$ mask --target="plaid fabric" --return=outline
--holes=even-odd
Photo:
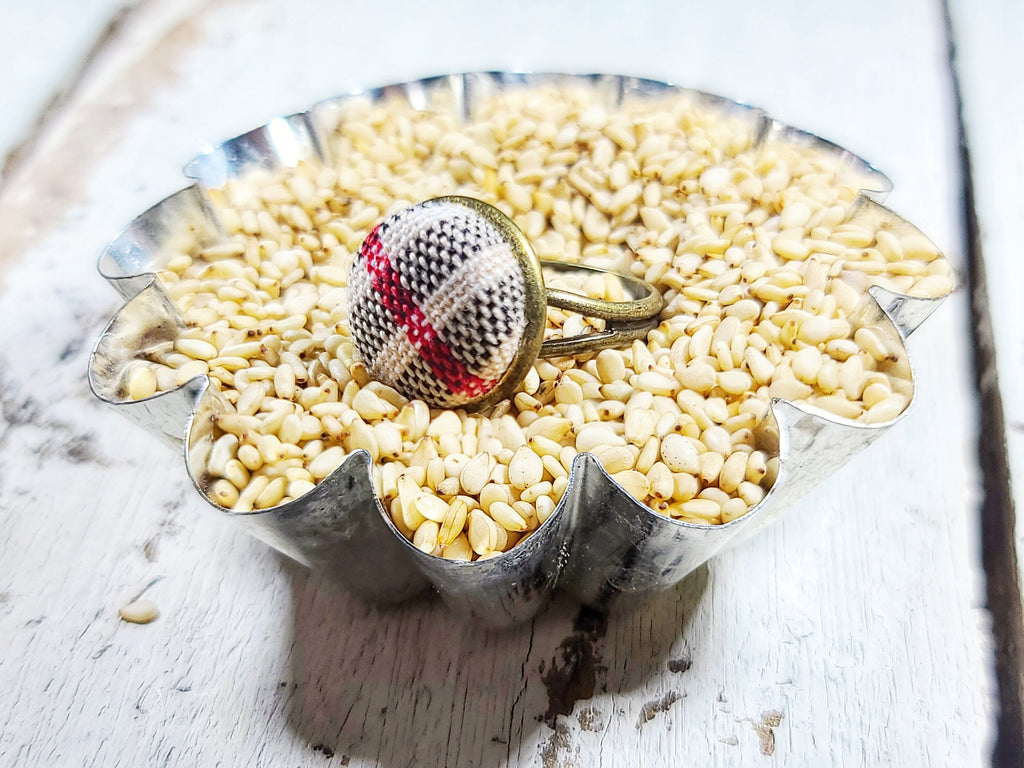
[[[433,406],[451,409],[480,398],[496,385],[515,357],[525,330],[523,275],[511,248],[494,226],[470,208],[449,201],[428,201],[388,217],[369,234],[356,257],[348,282],[348,306],[352,338],[370,376],[411,398],[421,399]]]

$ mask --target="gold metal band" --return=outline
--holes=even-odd
[[[635,277],[594,267],[551,260],[541,259],[541,267],[565,272],[581,271],[593,274],[609,274],[619,279],[634,297],[631,301],[616,302],[593,298],[566,291],[547,288],[547,303],[551,306],[610,321],[630,322],[649,319],[658,315],[664,305],[659,291],[649,284]]]
[[[549,340],[542,343],[538,357],[562,357],[597,351],[605,348],[626,346],[636,339],[645,339],[647,333],[658,325],[658,316],[664,304],[659,291],[649,284],[632,276],[588,266],[548,260],[541,260],[542,267],[565,272],[578,271],[600,274],[611,274],[622,282],[627,291],[635,297],[629,301],[615,302],[593,298],[562,290],[548,288],[546,292],[548,305],[589,316],[606,320],[608,324],[605,330],[576,336]]]

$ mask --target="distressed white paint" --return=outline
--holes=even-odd
[[[72,5],[65,0],[34,0],[30,2],[6,3],[3,9],[3,22],[0,26],[0,57],[4,64],[0,69],[0,102],[3,106],[4,119],[0,121],[0,179],[5,158],[11,150],[31,136],[32,130],[54,98],[64,93],[65,89],[74,79],[82,61],[99,41],[108,23],[114,20],[119,9],[131,4],[123,0],[80,0]]]
[[[454,620],[436,601],[384,611],[364,606],[233,529],[193,495],[177,456],[90,397],[83,377],[89,344],[118,303],[92,267],[103,242],[135,214],[182,183],[174,173],[204,140],[217,140],[349,87],[477,67],[620,71],[665,78],[757,103],[781,118],[845,144],[888,172],[897,185],[889,201],[960,262],[954,137],[940,8],[927,0],[872,1],[842,7],[831,16],[799,0],[785,0],[756,15],[744,4],[518,3],[484,11],[479,2],[393,3],[385,15],[374,2],[182,2],[150,0],[124,25],[19,176],[0,195],[0,321],[0,387],[6,421],[0,424],[0,638],[0,763],[21,765],[290,765],[477,766],[873,765],[985,765],[992,735],[990,654],[976,537],[977,486],[963,293],[947,302],[910,341],[919,380],[918,402],[909,417],[774,527],[715,560],[680,587],[634,610],[615,612],[598,647],[597,691],[552,729],[537,720],[549,706],[543,678],[570,632],[575,608],[561,603],[526,626],[497,633]],[[162,617],[146,627],[120,623],[116,609],[142,592],[160,605]]]
[[[1018,42],[1024,31],[1024,9],[1019,4],[1003,3],[981,14],[968,3],[952,3],[952,14],[958,49],[958,66],[963,82],[964,119],[973,168],[975,199],[988,287],[989,307],[993,324],[998,380],[1007,427],[1006,438],[1018,521],[1016,543],[1018,558],[1024,556],[1024,443],[1024,319],[1024,311],[1016,294],[1024,282],[1024,265],[1020,257],[1020,229],[1024,222],[1024,142],[1020,130],[1024,119],[1024,93],[1008,84],[1007,73],[1020,72],[1024,66],[1024,54]]]

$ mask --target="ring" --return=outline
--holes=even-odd
[[[499,209],[474,198],[449,196],[431,199],[391,215],[370,232],[357,253],[348,279],[347,298],[351,337],[370,378],[392,387],[403,395],[439,408],[485,408],[511,396],[537,358],[570,356],[629,344],[656,327],[663,302],[658,289],[634,277],[582,265],[538,259],[525,234]],[[627,301],[610,301],[545,287],[542,269],[615,275],[631,298]],[[604,331],[544,341],[547,305],[607,321]]]

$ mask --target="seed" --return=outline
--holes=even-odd
[[[745,477],[747,469],[748,459],[745,453],[738,451],[731,454],[725,461],[719,476],[719,487],[724,491],[728,493],[734,492]]]
[[[751,452],[747,458],[747,463],[745,471],[745,480],[755,483],[759,482],[766,474],[766,457],[763,451],[756,450]]]
[[[568,477],[568,471],[557,456],[547,455],[542,457],[542,465],[547,472],[554,478],[564,477]]]
[[[512,500],[512,495],[510,489],[502,484],[494,483],[490,483],[480,491],[479,499],[480,505],[484,510],[488,510],[493,503],[499,502],[510,503]]]
[[[705,484],[712,484],[718,482],[720,473],[723,468],[725,460],[721,454],[713,451],[709,451],[699,455],[699,475]]]
[[[705,429],[700,436],[700,442],[706,446],[707,450],[719,453],[724,456],[731,452],[732,439],[728,431],[720,426],[712,425]]]
[[[746,502],[739,498],[731,498],[721,505],[721,518],[723,523],[729,522],[744,515],[748,512],[749,508]]]
[[[464,492],[471,495],[479,494],[488,481],[491,470],[491,458],[486,454],[480,453],[464,465],[459,476],[459,482]]]
[[[880,401],[868,409],[864,417],[865,423],[880,423],[894,419],[907,407],[907,400],[904,395],[896,393],[891,395]]]
[[[183,365],[177,369],[175,383],[178,386],[182,386],[194,378],[207,374],[210,370],[208,364],[202,360],[193,360]]]
[[[482,555],[497,549],[500,535],[500,527],[494,520],[481,510],[472,510],[469,515],[468,537],[470,546],[475,553]]]
[[[389,419],[397,415],[398,409],[393,405],[377,395],[368,388],[359,389],[353,400],[352,406],[364,421],[378,421],[385,418]]]
[[[513,487],[522,490],[543,480],[544,466],[541,458],[528,447],[524,446],[517,450],[509,464],[509,481]]]
[[[858,402],[849,400],[841,393],[838,394],[823,396],[814,399],[814,404],[820,408],[843,418],[854,419],[858,418],[864,410]]]
[[[231,459],[226,462],[223,472],[223,477],[227,480],[239,490],[244,489],[250,481],[250,473],[247,467],[241,463],[239,459]]]
[[[557,402],[569,404],[580,404],[584,400],[582,388],[579,384],[564,376],[555,389],[555,398]]]
[[[260,468],[263,464],[263,458],[256,446],[249,444],[244,444],[239,446],[238,451],[238,460],[248,471],[254,471]]]
[[[365,450],[370,454],[371,460],[375,462],[379,459],[379,448],[372,428],[360,420],[354,420],[349,429],[349,437],[346,442],[346,446],[350,451],[361,450]]]
[[[254,508],[255,501],[263,491],[270,484],[270,478],[265,475],[253,475],[252,477],[241,491],[238,500],[233,508],[235,511],[246,512],[250,511]]]
[[[450,504],[439,529],[438,542],[441,547],[447,547],[459,536],[465,527],[468,514],[468,506],[463,499],[456,498]]]
[[[772,240],[772,250],[778,255],[784,259],[791,260],[802,260],[806,259],[810,252],[809,248],[796,236],[791,236],[781,235]]]
[[[398,458],[402,451],[403,442],[401,433],[398,427],[392,423],[388,422],[382,422],[375,425],[371,428],[373,435],[378,447],[380,457],[393,460]]]
[[[274,376],[274,389],[277,397],[283,399],[292,399],[295,395],[295,391],[296,379],[294,369],[288,365],[282,365],[276,368]]]
[[[463,533],[457,536],[454,540],[443,548],[441,555],[444,559],[468,562],[472,560],[473,551],[471,548],[467,535]]]
[[[152,369],[144,365],[133,368],[128,380],[128,390],[129,398],[133,400],[139,400],[148,398],[156,393],[158,386],[157,378]]]
[[[643,446],[653,435],[657,417],[649,411],[637,407],[626,412],[624,420],[624,431],[625,437],[629,442]]]
[[[798,379],[803,382],[810,385],[815,384],[821,367],[821,356],[817,349],[813,347],[807,347],[796,352],[791,363],[793,372]]]
[[[767,384],[771,381],[774,374],[774,367],[762,352],[752,347],[748,347],[745,352],[744,359],[753,378],[758,384]]]
[[[805,399],[811,396],[813,389],[809,386],[801,382],[794,378],[782,378],[773,380],[769,388],[769,393],[771,397],[785,400],[796,401]]]
[[[735,395],[740,395],[749,390],[752,385],[752,376],[741,370],[732,370],[717,374],[717,384],[726,394]]]
[[[646,371],[637,375],[636,385],[640,390],[649,392],[655,395],[672,396],[678,389],[678,385],[669,378],[659,373],[652,371]]]
[[[683,514],[704,519],[710,521],[718,517],[721,513],[721,508],[719,504],[709,499],[691,499],[680,504],[679,507]]]
[[[212,482],[207,490],[208,496],[216,503],[222,507],[229,509],[233,507],[238,501],[239,493],[238,488],[227,479],[219,479]]]
[[[650,493],[650,483],[648,479],[644,474],[632,469],[611,473],[610,474],[613,480],[619,484],[628,493],[634,498],[641,501],[647,498]]]
[[[542,416],[531,423],[525,430],[526,438],[538,436],[557,442],[561,440],[569,431],[572,425],[569,420],[561,417],[551,416]],[[509,447],[518,448],[519,444]]]
[[[807,205],[801,202],[789,203],[781,212],[779,224],[780,228],[785,229],[790,229],[796,227],[803,227],[811,216],[811,210]]]
[[[625,439],[616,433],[608,426],[602,423],[586,424],[578,431],[576,439],[576,449],[580,452],[588,452],[599,446],[625,445]]]
[[[761,486],[753,482],[745,481],[738,486],[737,493],[740,498],[750,507],[756,506],[764,497],[764,491]]]
[[[313,490],[316,486],[311,480],[298,479],[300,480],[293,480],[288,484],[287,495],[295,499],[297,499]]]
[[[325,477],[335,470],[344,461],[345,455],[344,449],[338,446],[334,446],[325,450],[310,462],[307,468],[314,478],[321,479]]]
[[[594,456],[602,465],[608,474],[614,474],[621,471],[633,468],[635,461],[635,455],[625,446],[598,446],[592,452]]]
[[[465,466],[469,461],[469,457],[463,454],[454,452],[451,448],[443,446],[446,454],[443,458],[439,456],[433,458],[428,461],[425,470],[425,481],[428,486],[435,488],[447,477],[458,478]]]
[[[552,490],[552,482],[543,481],[523,490],[520,494],[520,500],[529,503],[535,503],[539,497],[550,494]]]
[[[432,418],[426,432],[428,436],[438,438],[446,434],[456,434],[461,432],[462,424],[458,415],[453,411],[443,411]]]
[[[439,526],[437,522],[427,520],[418,527],[415,532],[413,538],[413,543],[416,548],[428,554],[434,554],[439,546]]]
[[[797,333],[797,338],[806,343],[814,345],[824,342],[832,336],[832,326],[829,318],[820,316],[812,316],[806,320],[801,324]]]
[[[666,435],[662,440],[660,454],[662,460],[669,470],[673,472],[681,472],[695,474],[699,469],[699,459],[697,450],[691,440],[675,433]]]
[[[854,341],[860,348],[865,350],[877,361],[881,361],[895,357],[889,351],[879,335],[869,328],[861,327],[856,330],[854,334]]]
[[[439,523],[443,522],[448,512],[449,506],[443,499],[429,493],[422,492],[414,497],[413,504],[416,511],[426,519]]]
[[[146,599],[137,599],[123,606],[119,610],[119,616],[126,622],[138,624],[147,624],[155,620],[159,615],[159,609],[154,601]]]
[[[460,491],[461,487],[458,479],[454,477],[447,477],[436,485],[435,491],[438,496],[445,499],[449,499],[457,495]]]
[[[559,443],[543,437],[537,436],[533,436],[528,439],[527,444],[529,448],[543,458],[545,456],[559,456],[563,446]]]
[[[929,275],[918,280],[910,290],[909,295],[918,297],[935,298],[947,295],[952,291],[954,286],[952,278],[946,275]]]
[[[548,518],[552,515],[556,507],[556,503],[548,496],[539,496],[535,502],[538,524],[541,525],[546,522]]]
[[[275,506],[281,502],[287,489],[288,481],[283,477],[276,477],[268,483],[255,499],[253,506],[258,509],[266,509]]]
[[[672,497],[675,485],[671,470],[662,462],[657,462],[647,471],[646,476],[649,486],[649,494],[655,498],[660,499],[668,499]]]
[[[216,440],[211,450],[209,458],[207,462],[207,471],[216,476],[223,476],[228,461],[236,457],[239,442],[238,437],[230,433],[226,433]]]
[[[490,505],[488,512],[493,519],[497,523],[507,530],[511,531],[520,532],[527,530],[529,526],[524,518],[510,505],[504,502],[499,501]]]
[[[198,360],[210,360],[216,357],[218,353],[217,348],[209,342],[200,339],[182,338],[175,341],[174,346],[175,350],[191,358]]]

